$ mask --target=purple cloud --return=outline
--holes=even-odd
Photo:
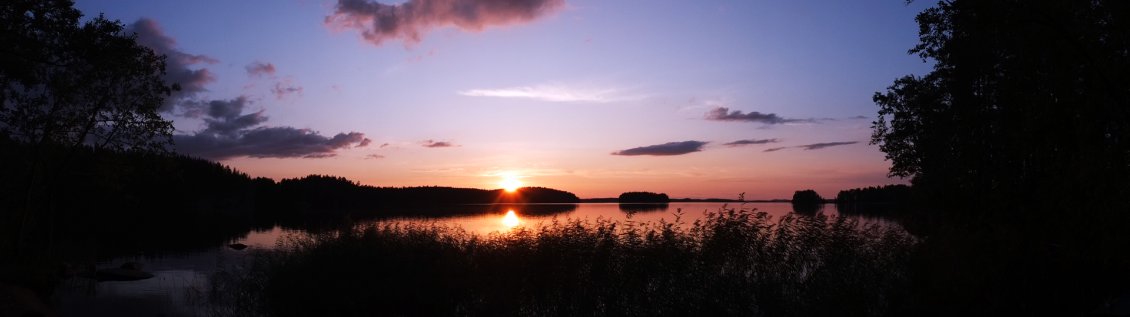
[[[273,64],[260,62],[257,61],[245,67],[248,75],[252,77],[256,77],[273,76],[277,70]]]
[[[638,147],[619,151],[611,153],[612,155],[633,156],[641,155],[662,156],[666,156],[681,155],[700,151],[709,142],[697,141],[693,141],[671,142],[662,144]]]
[[[177,134],[173,136],[174,148],[179,153],[215,160],[223,160],[243,156],[259,158],[289,158],[293,157],[314,158],[332,157],[338,149],[347,148],[355,144],[361,147],[372,142],[360,132],[340,133],[328,138],[314,131],[289,127],[256,127],[268,120],[263,110],[244,114],[244,110],[250,103],[248,98],[242,96],[231,100],[214,100],[207,102],[197,102],[188,104],[191,113],[203,118],[205,128],[192,135]]]
[[[846,145],[855,144],[860,143],[857,141],[849,141],[845,142],[837,142],[817,143],[787,147],[780,147],[772,148],[764,150],[764,152],[773,152],[785,149],[792,148],[801,148],[805,150],[817,150],[826,148],[830,147]]]
[[[174,143],[178,152],[213,160],[221,160],[243,156],[258,158],[323,158],[335,156],[335,151],[360,142],[364,139],[364,135],[358,132],[340,133],[332,137],[325,137],[314,131],[289,127],[259,127],[252,129],[241,131],[238,135],[230,136],[202,133],[191,135],[174,135]]]
[[[852,141],[848,142],[839,142],[817,143],[797,146],[798,148],[802,148],[806,150],[816,150],[836,146],[849,145],[859,143],[858,141]]]
[[[427,140],[423,142],[422,141],[422,146],[430,148],[437,148],[452,147],[457,146],[452,143],[447,141],[441,141]]]
[[[338,0],[334,13],[325,18],[325,23],[331,27],[357,29],[361,32],[363,39],[375,45],[380,45],[387,40],[399,39],[407,43],[417,43],[421,41],[423,34],[434,28],[453,26],[466,31],[480,31],[489,26],[499,26],[523,23],[531,21],[556,11],[564,6],[564,0],[412,0],[399,4],[385,4],[368,0]]]
[[[734,147],[750,145],[759,145],[771,143],[776,143],[781,142],[777,139],[745,139],[743,140],[739,140],[723,144],[727,146]]]
[[[736,121],[757,122],[767,124],[777,124],[801,122],[813,122],[813,119],[798,119],[784,118],[772,113],[763,113],[752,111],[747,113],[737,110],[732,111],[725,107],[715,107],[707,112],[704,117],[708,120],[723,121]]]
[[[165,82],[170,85],[178,85],[181,89],[172,93],[166,100],[161,111],[172,111],[175,105],[184,100],[206,90],[203,86],[216,80],[213,75],[207,68],[193,69],[189,66],[200,64],[213,64],[218,61],[213,58],[203,55],[188,54],[177,49],[175,39],[165,34],[156,21],[146,18],[141,18],[126,28],[126,32],[136,33],[138,43],[151,49],[159,55],[166,55],[166,73],[164,77]]]
[[[295,85],[288,79],[278,82],[275,85],[270,91],[280,100],[291,94],[297,94],[301,95],[303,91],[303,87]]]

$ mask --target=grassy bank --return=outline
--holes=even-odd
[[[261,253],[244,268],[215,274],[211,299],[217,314],[230,316],[399,315],[747,315],[797,316],[812,315],[886,315],[895,314],[908,286],[908,262],[916,241],[900,229],[862,225],[850,219],[792,215],[777,219],[753,210],[730,209],[711,214],[703,221],[681,226],[673,223],[557,222],[490,236],[474,236],[453,228],[388,224],[292,241],[283,249]]]

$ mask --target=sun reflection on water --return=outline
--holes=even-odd
[[[508,228],[512,228],[517,226],[521,223],[517,215],[513,209],[510,209],[501,220],[503,225]]]

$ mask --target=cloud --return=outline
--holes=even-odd
[[[245,68],[249,76],[254,77],[273,76],[277,70],[273,64],[260,62],[257,61],[246,66]]]
[[[422,146],[430,148],[436,148],[453,147],[457,146],[452,143],[447,141],[441,141],[427,140],[421,143]]]
[[[781,142],[777,139],[745,139],[743,140],[739,140],[723,144],[724,145],[732,147],[751,145],[758,145]]]
[[[800,119],[784,118],[772,113],[762,113],[754,111],[747,113],[737,110],[732,111],[725,107],[715,107],[707,112],[704,117],[708,120],[723,121],[736,121],[757,122],[767,124],[777,124],[803,122],[813,122],[813,119]]]
[[[612,155],[632,156],[641,155],[664,156],[681,155],[700,151],[709,142],[697,141],[693,141],[671,142],[662,144],[639,147],[613,152]]]
[[[303,87],[293,84],[290,79],[286,79],[275,84],[271,91],[275,96],[279,100],[283,99],[291,94],[296,94],[301,95],[303,91]]]
[[[126,32],[136,33],[138,43],[151,49],[158,54],[167,56],[164,80],[169,85],[180,85],[180,90],[172,93],[166,100],[161,111],[172,111],[174,106],[184,99],[192,97],[201,92],[206,92],[205,85],[216,80],[214,76],[207,68],[193,69],[189,66],[200,64],[213,64],[218,61],[208,56],[189,54],[176,49],[176,41],[171,37],[165,34],[156,21],[146,18],[141,18],[126,28]]]
[[[370,145],[372,142],[372,140],[368,138],[364,138],[364,139],[360,141],[360,143],[355,147],[364,147]]]
[[[438,27],[453,26],[465,31],[478,32],[489,26],[500,26],[525,23],[557,11],[564,6],[564,0],[412,0],[399,4],[385,4],[368,0],[338,0],[335,11],[324,19],[327,26],[345,29],[356,29],[360,31],[363,39],[374,45],[381,45],[384,41],[398,39],[408,43],[417,43],[421,41],[424,33]]]
[[[816,150],[825,148],[830,147],[846,145],[855,144],[860,142],[856,141],[851,141],[849,142],[840,142],[818,143],[810,144],[797,146],[798,148],[802,148],[806,150]]]
[[[830,147],[846,145],[855,144],[860,143],[857,141],[848,141],[846,142],[835,142],[821,143],[817,143],[802,145],[787,147],[777,147],[764,150],[763,152],[773,152],[785,149],[792,148],[801,148],[807,150],[817,150],[826,148]]]
[[[560,85],[537,85],[535,86],[525,86],[497,89],[476,89],[461,91],[457,92],[463,96],[485,97],[516,98],[524,98],[555,102],[595,102],[602,103],[615,101],[625,99],[614,96],[617,91],[613,89],[593,90],[572,88]]]
[[[386,157],[384,155],[376,154],[372,154],[365,156],[365,159],[382,159]]]
[[[323,158],[335,156],[335,150],[347,147],[364,139],[364,135],[358,132],[340,133],[332,137],[325,137],[314,131],[289,127],[260,127],[246,130],[235,136],[227,136],[203,133],[192,135],[174,135],[174,143],[178,152],[196,156],[207,159],[222,160],[242,156],[257,158]]]
[[[174,148],[179,153],[215,160],[223,160],[243,156],[259,158],[290,158],[294,157],[321,158],[334,156],[336,150],[349,147],[356,144],[360,147],[372,142],[359,132],[339,133],[331,137],[326,137],[314,131],[283,126],[275,127],[261,127],[268,119],[263,110],[244,114],[244,110],[250,103],[249,99],[242,96],[231,100],[214,100],[207,102],[197,102],[189,104],[191,111],[204,119],[205,128],[192,135],[180,134],[173,136]]]

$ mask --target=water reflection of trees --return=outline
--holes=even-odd
[[[617,205],[621,211],[629,214],[636,213],[661,212],[666,211],[670,208],[668,203],[621,203]]]

